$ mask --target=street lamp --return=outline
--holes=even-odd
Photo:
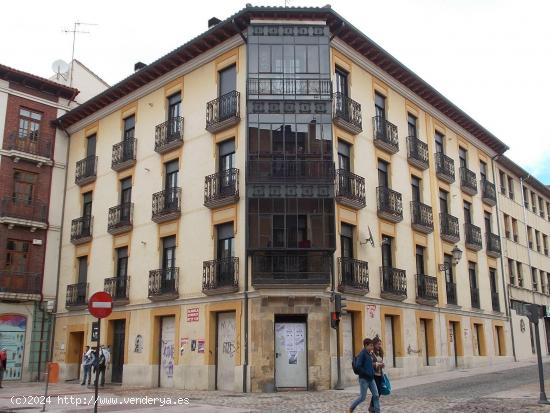
[[[460,260],[462,256],[463,250],[459,249],[457,245],[456,244],[451,252],[452,254],[452,263],[453,265],[457,265]],[[446,262],[442,264],[439,264],[439,271],[445,272],[449,270],[449,264],[450,263]]]

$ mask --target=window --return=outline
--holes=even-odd
[[[499,176],[500,186],[500,190],[503,195],[506,195],[506,176],[504,172],[499,170]]]
[[[550,222],[550,203],[547,202],[546,204],[547,212],[547,218]]]
[[[544,254],[547,256],[549,255],[548,242],[548,236],[544,234],[542,235],[543,241]]]
[[[411,178],[412,201],[415,202],[421,202],[421,179],[413,175],[412,174]]]
[[[393,268],[392,246],[393,242],[393,238],[389,236],[383,234],[382,239],[382,248],[381,246],[382,254],[382,266],[384,267]]]
[[[518,280],[518,283],[519,287],[523,287],[524,285],[523,279],[522,264],[521,262],[516,262],[516,266],[517,272],[516,272]]]
[[[466,169],[468,168],[468,154],[467,150],[462,147],[459,147],[459,155],[460,167]]]
[[[531,192],[531,200],[532,210],[536,215],[537,211],[537,201],[536,203],[537,198],[536,194],[533,192]]]
[[[344,96],[348,96],[348,72],[344,70],[339,67],[336,67],[335,71],[336,79],[336,93],[340,93]]]
[[[507,239],[511,239],[512,238],[511,234],[510,221],[510,216],[504,213],[503,214],[503,219],[505,231],[505,236]]]
[[[513,218],[512,218],[512,228],[513,238],[514,242],[519,242],[518,228],[517,219]]]
[[[116,278],[126,278],[128,275],[128,248],[126,247],[116,248],[117,261],[116,268]]]
[[[471,205],[469,202],[465,201],[464,201],[463,205],[464,213],[464,219],[466,224],[472,224],[472,220]]]
[[[514,262],[512,259],[508,259],[508,266],[509,282],[511,285],[515,285],[516,284],[515,273],[514,274],[515,268]]]
[[[78,283],[87,283],[87,278],[88,260],[88,256],[80,256],[82,257],[78,257]]]
[[[132,179],[133,178],[129,177],[120,181],[120,191],[121,189],[120,198],[120,203],[123,204],[127,204],[131,203],[132,183]]]
[[[529,209],[529,192],[527,188],[525,186],[523,189],[523,199],[525,208]]]
[[[226,259],[234,257],[235,253],[234,248],[234,227],[233,222],[216,225],[217,239],[217,259],[220,260]]]
[[[544,212],[544,202],[542,198],[540,197],[538,198],[539,204],[539,210],[540,216],[544,218],[545,213]]]
[[[476,264],[473,262],[468,262],[468,271],[469,275],[470,287],[472,289],[477,289],[477,283]]]
[[[92,197],[93,193],[94,192],[90,191],[88,192],[83,194],[82,197],[82,216],[85,217],[91,217],[92,215]]]
[[[480,161],[480,177],[482,181],[488,180],[487,179],[487,166],[486,162],[482,161]]]
[[[39,134],[40,130],[40,123],[42,118],[42,114],[25,108],[20,108],[19,113],[19,122],[18,137],[21,139],[29,139],[34,141],[38,139]]]
[[[30,241],[25,241],[9,239],[7,241],[5,269],[9,272],[14,273],[23,273],[28,272],[28,266],[30,255]]]
[[[537,252],[541,253],[542,251],[541,247],[540,232],[537,230],[535,230],[535,239],[537,250]]]
[[[532,285],[533,291],[538,291],[538,273],[537,269],[533,268],[531,268],[532,281]]]
[[[452,255],[446,254],[444,256],[444,263],[448,269],[445,273],[445,279],[446,283],[453,283],[455,282],[454,278],[453,267],[453,260]]]
[[[386,115],[385,110],[386,112],[385,102],[386,98],[384,96],[377,92],[375,92],[375,116],[380,118],[384,120]]]
[[[33,200],[34,192],[34,184],[36,183],[38,175],[37,174],[21,171],[14,171],[14,183],[13,198],[18,202],[23,202],[30,205]]]
[[[124,130],[123,139],[125,140],[129,140],[134,138],[135,134],[135,117],[136,116],[132,115],[124,119]]]
[[[338,139],[338,168],[343,170],[347,172],[351,172],[351,145],[344,141]]]
[[[218,72],[219,80],[219,96],[222,96],[235,90],[236,90],[236,65],[232,64],[234,65],[229,66]]]
[[[162,266],[161,264],[162,269],[170,269],[176,266],[175,256],[176,242],[176,236],[170,236],[162,238]]]
[[[489,276],[490,286],[490,290],[492,294],[496,294],[498,292],[497,289],[497,280],[496,269],[492,268],[489,268]]]
[[[424,275],[425,273],[425,248],[422,246],[417,245],[416,248],[416,273],[420,275]]]
[[[533,243],[532,228],[529,226],[527,226],[527,230],[528,244],[529,248],[532,249],[534,248]]]
[[[171,95],[167,98],[168,100],[168,120],[172,120],[177,118],[181,116],[181,92],[177,92],[177,93]]]
[[[492,217],[491,213],[487,212],[484,212],[484,218],[485,230],[487,234],[492,234]]]
[[[179,160],[178,159],[165,163],[165,190],[173,189],[178,187]]]
[[[547,287],[545,273],[545,272],[541,270],[539,271],[541,287],[541,292],[545,295],[547,291]]]
[[[408,132],[408,136],[412,137],[417,138],[417,118],[413,115],[409,113],[407,114]]]
[[[235,139],[230,139],[222,142],[218,144],[218,168],[219,172],[227,171],[235,167]]]
[[[86,140],[86,157],[88,157],[95,156],[96,152],[96,135],[94,134],[89,136],[88,136]]]
[[[508,177],[508,187],[509,195],[510,199],[514,200],[514,182],[512,177]]]
[[[343,258],[354,258],[353,249],[353,238],[354,228],[352,225],[341,223],[341,235],[340,239],[341,245],[341,254]]]
[[[382,160],[378,159],[378,183],[380,187],[383,187],[388,188],[389,186],[389,164],[386,162]]]
[[[437,131],[435,133],[435,141],[436,153],[440,153],[443,154],[445,153],[444,140],[444,135]]]
[[[449,213],[448,206],[448,192],[440,188],[439,193],[439,200],[440,212],[443,213]]]

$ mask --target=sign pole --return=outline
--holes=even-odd
[[[540,340],[539,327],[539,317],[540,313],[539,306],[533,303],[529,307],[529,316],[530,322],[534,323],[537,358],[540,391],[539,398],[539,404],[550,404],[547,398],[545,391],[544,381],[543,366],[542,361]]]
[[[94,384],[95,388],[94,409],[94,413],[97,413],[98,391],[99,374],[100,370],[99,361],[100,343],[100,339],[101,325],[100,318],[97,319],[98,325],[98,334],[97,338],[96,355],[96,363],[95,380]]]

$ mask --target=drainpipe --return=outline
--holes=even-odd
[[[249,354],[248,340],[249,334],[249,316],[248,312],[249,300],[248,294],[249,276],[249,269],[248,260],[249,262],[248,247],[249,238],[248,229],[248,225],[244,225],[245,237],[245,252],[244,256],[245,260],[244,270],[245,274],[244,287],[244,352],[243,375],[243,393],[247,393],[247,374]],[[248,192],[246,182],[246,178],[248,170],[248,158],[246,153],[248,146],[248,126],[245,133],[245,170],[243,174],[243,178],[245,189],[245,203],[244,212],[245,215],[244,220],[246,224],[248,220]],[[246,58],[246,67],[248,73],[249,61],[249,55],[247,49]],[[242,31],[240,36],[244,38]],[[248,116],[247,118],[247,125],[248,123]]]
[[[501,244],[501,254],[500,258],[501,276],[504,294],[506,316],[509,322],[512,339],[512,349],[513,353],[514,361],[518,362],[517,358],[514,339],[513,324],[511,316],[510,306],[509,293],[506,282],[505,274],[504,261],[504,251],[502,251],[502,242]],[[496,183],[495,166],[494,161],[501,155],[496,155],[491,158],[491,167],[493,172],[493,176],[495,183],[496,203],[496,209],[497,227],[498,231],[499,239],[502,240],[500,223],[500,216],[499,199],[498,192],[496,187]]]

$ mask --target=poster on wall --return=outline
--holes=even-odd
[[[25,340],[26,320],[25,316],[10,314],[0,315],[0,347],[7,349],[7,368],[4,374],[4,380],[20,380],[22,372],[24,349]]]
[[[198,353],[204,353],[205,351],[205,340],[203,339],[199,339],[198,341],[198,345],[197,349]]]

